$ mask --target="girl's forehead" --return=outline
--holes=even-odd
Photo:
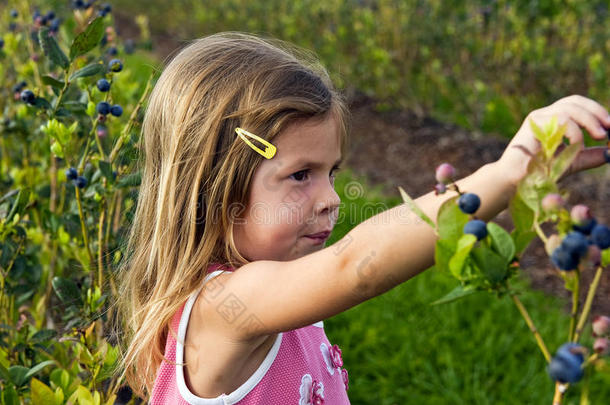
[[[292,164],[296,164],[295,160],[311,159],[340,153],[340,136],[338,124],[334,118],[330,117],[323,120],[305,121],[289,125],[273,142],[277,148],[277,158],[285,163]]]

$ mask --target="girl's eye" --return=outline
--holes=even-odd
[[[301,177],[303,176],[301,175],[308,174],[309,170],[307,168],[306,170],[302,170],[294,173],[291,175],[291,178],[293,178],[297,181],[301,182],[305,180]]]
[[[303,182],[305,180],[304,176],[308,175],[310,171],[309,169],[305,169],[294,173],[290,177],[299,182]],[[337,166],[332,169],[330,176],[334,179],[336,176],[336,172],[341,168]]]

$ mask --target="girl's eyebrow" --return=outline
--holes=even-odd
[[[324,162],[319,162],[303,160],[299,160],[290,166],[293,167],[302,167],[306,166],[311,168],[314,169],[320,168],[324,166]],[[335,162],[334,166],[336,166],[342,163],[343,161],[343,156],[342,156]]]

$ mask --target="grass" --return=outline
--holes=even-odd
[[[544,359],[522,317],[509,297],[499,299],[490,294],[479,293],[456,302],[438,306],[428,305],[452,289],[458,283],[449,276],[432,268],[387,292],[325,321],[325,329],[330,342],[342,347],[344,363],[350,378],[348,394],[352,403],[388,405],[401,404],[551,404],[554,386],[546,371]],[[371,215],[360,215],[365,204],[383,205],[390,208],[402,202],[397,189],[395,196],[383,196],[377,188],[370,187],[363,179],[354,180],[353,174],[347,169],[336,178],[336,188],[344,204],[345,216],[341,216],[328,244],[339,239],[354,226]],[[525,291],[520,297],[552,353],[566,340],[570,317],[562,311],[564,300],[531,289],[526,278],[522,277],[511,284]],[[590,385],[590,404],[606,403],[610,393],[610,370],[606,364],[606,370],[595,374]],[[563,404],[578,404],[583,381],[571,387]],[[588,330],[581,342],[590,347],[592,339]],[[347,198],[347,192],[356,188],[360,190],[356,198]]]

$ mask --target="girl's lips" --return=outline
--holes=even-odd
[[[306,235],[307,237],[319,239],[327,239],[330,235],[331,232],[327,231],[323,232],[317,233],[316,234]]]

